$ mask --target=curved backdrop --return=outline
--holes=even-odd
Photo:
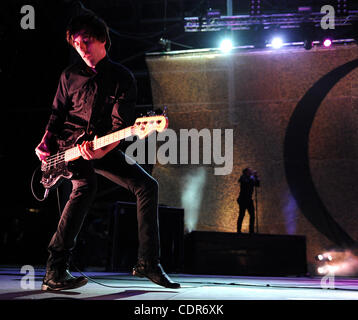
[[[193,128],[202,133],[204,128],[211,136],[211,149],[199,143],[199,153],[211,151],[211,162],[207,164],[201,156],[198,164],[192,162],[189,153],[188,164],[179,163],[155,164],[153,174],[160,184],[160,202],[167,205],[185,207],[185,230],[235,232],[238,209],[236,201],[239,190],[238,179],[243,169],[248,166],[257,170],[261,179],[261,186],[257,193],[258,232],[268,234],[290,234],[305,235],[307,239],[307,260],[311,268],[314,264],[314,257],[326,249],[351,247],[358,238],[358,228],[356,220],[358,213],[357,181],[358,177],[358,47],[353,44],[328,49],[316,48],[308,51],[300,48],[293,49],[240,51],[225,55],[214,51],[186,52],[148,55],[146,59],[151,78],[153,101],[155,107],[168,106],[169,128],[174,130],[178,138],[178,160],[186,148],[180,148],[180,131]],[[222,175],[217,174],[217,169],[224,166],[213,155],[220,152],[223,157],[230,139],[228,131],[232,132],[233,149],[232,170]],[[221,145],[214,141],[214,128],[221,137]],[[248,231],[248,215],[244,220],[243,231]]]

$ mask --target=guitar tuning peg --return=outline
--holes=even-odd
[[[151,110],[147,112],[147,116],[155,116],[156,115],[154,111]]]

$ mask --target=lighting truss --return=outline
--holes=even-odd
[[[184,28],[185,32],[202,32],[226,30],[249,30],[253,26],[262,25],[265,30],[273,26],[283,29],[297,29],[301,27],[303,23],[308,23],[317,28],[321,28],[321,20],[326,15],[319,12],[311,12],[309,13],[290,13],[282,14],[260,15],[238,15],[234,16],[208,15],[205,17],[184,17]],[[354,21],[358,22],[358,11],[348,11],[348,14],[344,16],[335,15],[335,26],[338,27],[350,26]]]

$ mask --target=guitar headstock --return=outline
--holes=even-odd
[[[160,132],[164,131],[168,126],[168,118],[164,115],[156,115],[154,116],[150,116],[137,118],[133,126],[134,131],[135,129],[135,134],[141,139],[145,138],[146,137],[150,134],[155,131]]]

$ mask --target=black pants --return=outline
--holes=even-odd
[[[248,212],[250,217],[249,224],[249,231],[250,233],[254,233],[255,215],[255,211],[253,201],[252,199],[240,199],[239,197],[238,201],[239,207],[239,214],[237,222],[237,232],[241,232],[242,223],[247,209]]]
[[[72,184],[72,190],[68,200],[64,208],[56,231],[52,238],[48,248],[50,254],[47,263],[47,269],[55,269],[67,267],[70,259],[71,253],[76,243],[76,239],[81,229],[83,222],[96,194],[97,186],[97,180],[96,173],[101,175],[109,179],[115,183],[124,187],[131,191],[137,197],[137,212],[139,245],[138,252],[138,258],[148,260],[156,260],[160,258],[158,210],[158,182],[152,177],[140,166],[132,160],[132,164],[128,164],[126,159],[130,159],[121,151],[117,151],[113,150],[101,159],[90,161],[85,160],[81,158],[72,163],[74,175],[71,180]]]

